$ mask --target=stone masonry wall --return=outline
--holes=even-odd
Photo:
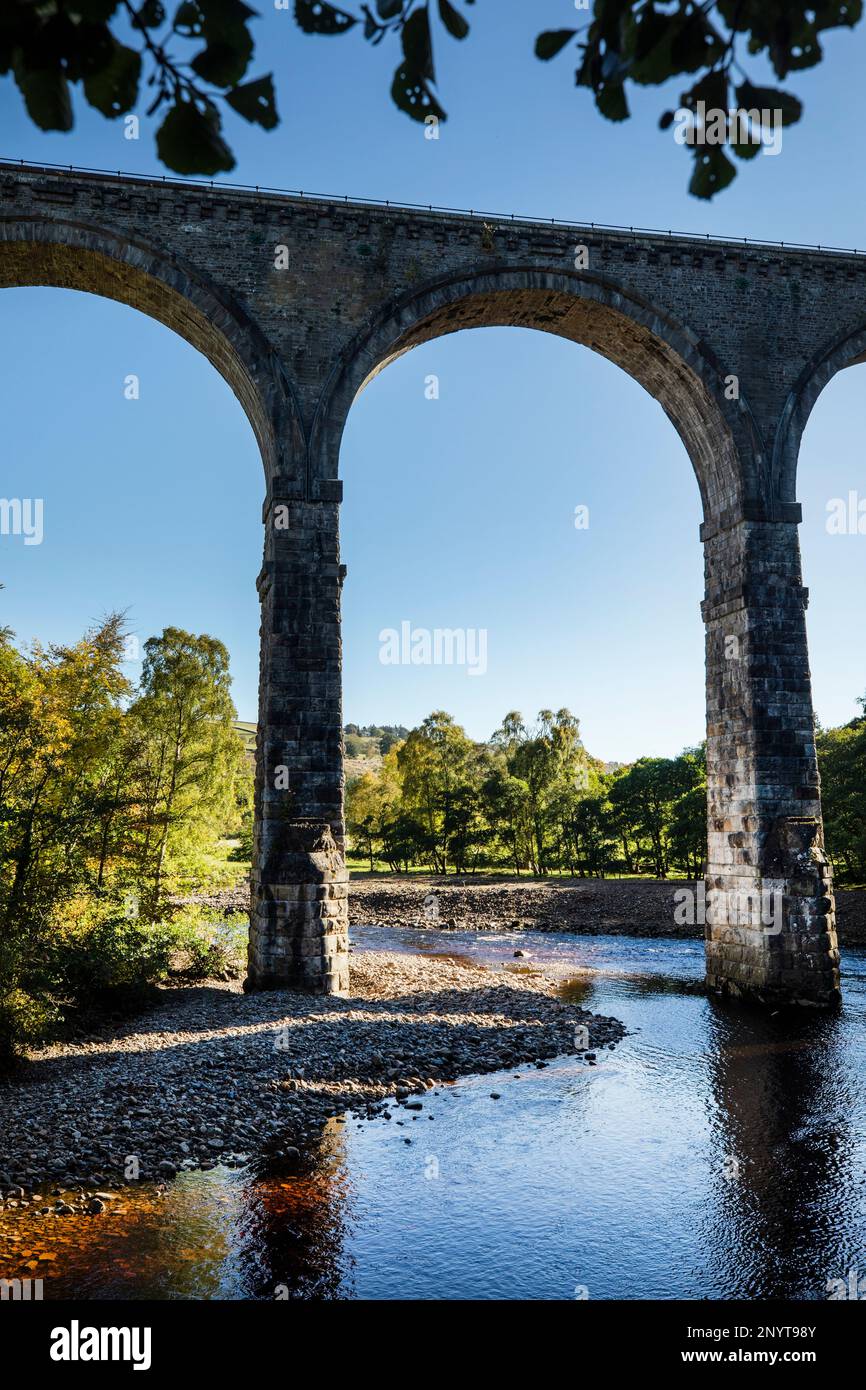
[[[710,858],[708,885],[723,894],[780,892],[785,906],[782,928],[769,933],[760,918],[708,927],[708,978],[722,991],[829,1004],[839,995],[832,890],[824,861],[796,527],[795,464],[799,438],[817,393],[834,372],[866,351],[866,257],[862,256],[325,200],[181,182],[0,165],[0,285],[55,284],[107,295],[159,318],[205,353],[237,393],[259,439],[265,476],[257,821],[250,946],[250,987],[289,984],[333,992],[347,989],[347,884],[344,866],[340,667],[339,448],[345,420],[358,388],[397,354],[438,335],[474,326],[512,324],[553,332],[601,352],[646,386],[670,417],[691,458],[705,509]]]

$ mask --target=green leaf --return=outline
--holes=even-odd
[[[449,0],[438,0],[438,5],[440,17],[447,30],[455,39],[462,40],[468,35],[470,27],[467,20],[456,10]]]
[[[671,58],[676,72],[694,72],[713,63],[722,55],[723,45],[720,39],[712,34],[702,14],[697,10],[693,10],[681,19],[670,21],[674,26],[671,44]]]
[[[580,64],[575,73],[575,79],[576,85],[594,89],[600,79],[600,60],[598,55],[597,46],[581,44],[579,48],[582,55]]]
[[[767,122],[762,120],[760,124],[775,125],[775,112],[780,112],[781,125],[790,125],[800,120],[803,110],[802,103],[791,94],[774,88],[756,87],[746,81],[735,89],[738,105],[743,109],[750,111],[768,112]]]
[[[689,192],[700,199],[709,199],[729,185],[736,176],[736,168],[721,146],[694,146],[695,165],[689,185]]]
[[[619,122],[628,119],[630,114],[623,84],[611,81],[596,89],[595,94],[596,105],[601,114],[611,121]]]
[[[235,159],[221,136],[219,115],[211,108],[205,114],[190,102],[179,99],[169,111],[156,136],[157,152],[163,163],[175,172],[186,175],[212,175],[235,168]]]
[[[783,79],[792,71],[801,71],[815,66],[822,61],[824,54],[820,42],[816,39],[808,39],[797,45],[796,49],[786,44],[772,44],[769,49],[774,70],[777,76]]]
[[[699,102],[704,101],[707,111],[720,110],[727,112],[729,82],[727,72],[723,70],[717,70],[706,74],[688,91],[681,95],[681,106],[692,111],[696,110]]]
[[[211,42],[238,43],[241,36],[248,36],[247,24],[249,20],[256,17],[256,13],[241,0],[196,0],[203,17],[201,34]]]
[[[240,81],[247,69],[253,52],[253,39],[245,28],[238,30],[237,41],[233,43],[218,40],[208,43],[207,47],[194,56],[190,65],[199,77],[215,86],[226,87],[233,86]]]
[[[196,37],[202,35],[204,18],[197,4],[192,0],[183,0],[176,11],[173,22],[173,29],[186,37]]]
[[[100,73],[112,62],[118,45],[107,24],[93,24],[81,22],[65,31],[59,44],[43,42],[43,52],[51,52],[59,56],[62,52],[66,79],[73,84]]]
[[[68,131],[74,126],[68,82],[60,69],[28,69],[19,62],[14,67],[15,81],[24,100],[29,116],[40,129]]]
[[[761,151],[763,147],[761,141],[748,141],[744,143],[731,143],[732,150],[739,159],[748,161],[754,159]]]
[[[729,28],[735,21],[740,32],[748,33],[748,51],[753,54],[768,50],[770,61],[777,76],[783,79],[791,72],[814,67],[823,57],[819,34],[834,27],[854,27],[863,15],[863,0],[826,0],[822,3],[787,0],[753,0],[745,7],[742,0],[718,0],[719,12]]]
[[[576,34],[578,30],[570,29],[546,31],[538,35],[535,44],[535,56],[544,61],[548,61],[558,54]]]
[[[402,31],[402,44],[407,67],[413,70],[416,76],[427,81],[436,80],[433,67],[432,48],[428,11],[424,8],[413,12],[404,25]]]
[[[634,37],[634,56],[641,63],[655,50],[665,44],[671,33],[669,17],[659,14],[650,3],[644,8],[636,22]]]
[[[265,129],[273,129],[279,122],[272,76],[268,75],[234,88],[226,94],[226,100],[233,109],[246,120],[260,125]]]
[[[139,6],[138,13],[139,20],[148,28],[158,27],[165,22],[166,12],[161,0],[144,0],[144,3]]]
[[[624,51],[627,59],[630,52],[634,54],[628,64],[628,77],[639,85],[659,85],[680,71],[672,57],[672,42],[674,35],[668,19],[650,10],[645,10],[639,24],[625,26],[627,40]]]
[[[425,82],[415,70],[403,63],[395,72],[391,90],[392,98],[398,108],[415,120],[423,122],[427,115],[435,115],[444,122],[446,114]]]
[[[109,20],[118,8],[119,0],[75,0],[74,5],[70,4],[69,8],[74,10],[77,15],[84,21],[90,23],[104,23]]]
[[[355,17],[321,0],[295,0],[295,20],[304,33],[329,35],[345,33],[358,22]]]
[[[83,81],[83,90],[88,103],[109,118],[115,118],[130,110],[135,103],[138,95],[141,66],[141,53],[115,41],[110,60],[97,71],[85,77]]]

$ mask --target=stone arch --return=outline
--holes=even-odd
[[[340,439],[352,402],[369,381],[397,357],[436,337],[473,327],[518,326],[554,333],[599,352],[636,379],[661,405],[683,441],[695,471],[707,520],[738,512],[747,501],[762,501],[767,494],[761,437],[741,389],[737,403],[725,400],[723,372],[710,348],[649,303],[628,295],[598,276],[532,268],[485,267],[448,277],[396,296],[343,350],[322,393],[310,433],[311,474],[321,479],[337,478]]]
[[[59,218],[0,218],[0,288],[47,286],[77,290],[124,303],[170,328],[207,358],[228,384],[243,409],[257,441],[268,487],[277,478],[291,473],[304,452],[304,434],[292,384],[267,337],[232,295],[188,262],[167,252],[158,251],[145,241],[102,227]]]
[[[302,428],[292,386],[264,334],[230,296],[198,270],[177,258],[168,258],[143,241],[84,223],[54,219],[0,219],[0,287],[50,286],[80,290],[125,303],[164,324],[202,353],[225,379],[245,411],[259,445],[266,479],[291,468],[290,460],[301,450]]]
[[[813,357],[800,374],[784,405],[776,435],[772,463],[773,486],[781,503],[794,503],[796,499],[797,473],[800,445],[804,431],[818,398],[833,377],[843,369],[866,361],[866,326],[825,344]]]

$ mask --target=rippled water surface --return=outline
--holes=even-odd
[[[522,970],[554,965],[566,996],[623,1021],[630,1034],[592,1068],[576,1058],[456,1083],[427,1094],[422,1112],[397,1112],[393,1120],[330,1122],[318,1153],[301,1174],[259,1176],[221,1169],[182,1176],[165,1194],[123,1192],[124,1210],[93,1219],[66,1218],[53,1224],[45,1297],[146,1297],[571,1298],[585,1289],[591,1298],[827,1298],[827,1281],[866,1266],[866,949],[848,949],[843,957],[845,1006],[838,1016],[795,1019],[726,1008],[688,989],[703,974],[703,944],[680,940],[355,928],[354,948],[449,952]]]

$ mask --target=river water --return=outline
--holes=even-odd
[[[844,1009],[837,1015],[794,1018],[729,1008],[689,990],[703,972],[702,943],[681,940],[518,933],[443,932],[368,927],[353,929],[354,950],[450,952],[520,970],[543,965],[562,977],[562,992],[592,1011],[620,1018],[630,1033],[593,1068],[576,1057],[459,1082],[427,1094],[422,1112],[398,1112],[394,1119],[331,1121],[301,1174],[219,1169],[182,1175],[165,1194],[130,1190],[99,1219],[68,1217],[52,1223],[51,1245],[41,1236],[32,1262],[48,1297],[548,1299],[827,1298],[834,1281],[866,1273],[866,948],[848,948],[843,959]],[[28,1228],[22,1221],[16,1249],[24,1254]]]

